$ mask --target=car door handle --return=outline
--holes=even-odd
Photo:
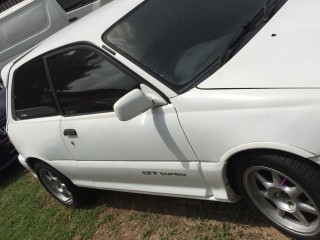
[[[65,129],[63,133],[65,136],[72,137],[77,137],[77,133],[75,129]]]

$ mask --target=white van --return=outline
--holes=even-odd
[[[103,5],[106,4],[112,0],[6,0],[0,2],[0,70],[11,60],[19,54],[23,52],[57,31]]]

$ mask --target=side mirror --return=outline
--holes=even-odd
[[[154,102],[153,102],[151,97],[149,97],[143,93],[140,89],[134,89],[125,95],[117,101],[114,105],[114,110],[119,120],[123,121],[127,121],[139,115],[154,106]]]

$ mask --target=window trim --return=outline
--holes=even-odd
[[[48,65],[45,57],[42,57],[43,63],[44,63],[44,67],[47,78],[48,83],[51,90],[52,91],[53,99],[61,116],[63,116],[64,112],[62,108],[59,100],[54,89],[54,88],[51,78]]]
[[[63,53],[67,51],[73,50],[81,48],[90,49],[103,57],[120,70],[126,74],[131,76],[141,84],[145,84],[146,85],[156,92],[167,101],[168,105],[171,103],[168,97],[157,88],[129,68],[125,65],[104,51],[99,47],[89,42],[82,41],[80,42],[76,42],[59,47],[51,50],[31,59],[24,63],[16,69],[14,71],[12,79],[11,94],[11,108],[12,118],[17,121],[32,120],[32,118],[28,119],[19,119],[16,115],[14,101],[14,80],[16,72],[21,68],[31,62],[42,58],[44,62],[45,71],[47,76],[47,81],[49,82],[49,86],[53,96],[54,104],[58,104],[57,110],[59,111],[58,116],[66,117],[70,117],[97,114],[112,112],[114,111],[96,112],[89,113],[83,114],[85,113],[70,115],[65,115],[63,111],[60,103],[58,98],[57,98],[55,90],[53,86],[49,70],[47,63],[47,58],[53,56]],[[42,119],[52,117],[51,115],[47,117],[43,117],[33,118],[33,119],[37,119],[41,118]],[[48,68],[48,71],[45,69]]]

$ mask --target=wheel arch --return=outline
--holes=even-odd
[[[41,160],[36,158],[28,158],[26,161],[27,164],[32,171],[33,172],[35,172],[35,166],[37,162],[45,162]]]
[[[33,173],[35,176],[35,164],[38,162],[42,162],[46,163],[48,162],[40,158],[32,156],[27,156],[29,157],[22,156],[21,153],[18,157],[19,162],[27,169]]]
[[[240,194],[240,192],[234,179],[233,172],[237,170],[234,167],[236,162],[241,161],[245,161],[245,158],[256,156],[267,153],[270,154],[289,156],[296,158],[298,158],[302,161],[307,161],[314,162],[309,159],[314,157],[316,155],[302,149],[291,146],[280,144],[256,143],[252,144],[248,144],[239,146],[232,149],[225,154],[221,159],[222,162],[226,162],[225,171],[226,176],[228,182],[235,193]]]
[[[25,157],[21,155],[19,155],[19,160],[22,165],[27,169],[32,172],[35,177],[36,173],[35,168],[37,163],[44,163],[50,166],[70,180],[74,185],[80,186],[95,187],[95,185],[93,181],[89,181],[86,177],[79,169],[75,160],[48,160],[35,156],[31,156]]]

